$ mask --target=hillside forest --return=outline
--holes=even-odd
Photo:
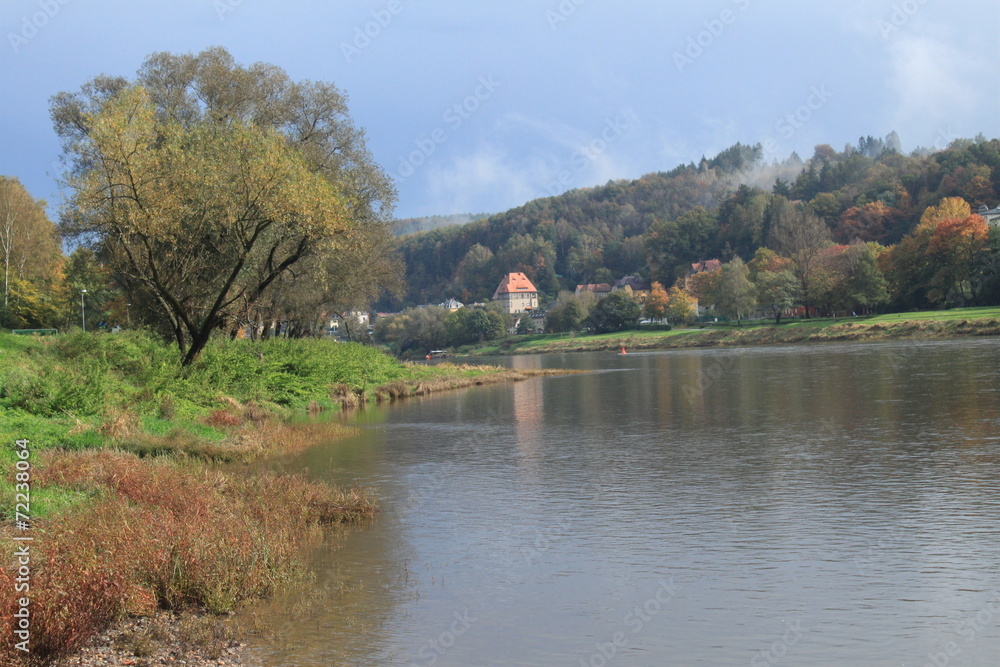
[[[400,301],[383,300],[379,306],[386,310],[455,298],[467,304],[489,298],[505,273],[524,272],[549,299],[580,284],[611,283],[625,275],[637,275],[669,288],[688,273],[692,263],[708,259],[741,260],[751,273],[791,271],[798,284],[795,299],[811,308],[905,310],[999,303],[998,233],[979,213],[1000,204],[1000,139],[957,140],[941,151],[921,149],[905,155],[894,132],[885,138],[865,137],[839,151],[821,144],[806,161],[794,154],[783,162],[765,163],[762,146],[735,145],[716,156],[673,169],[541,199],[479,221],[412,234],[401,238],[400,249],[406,265],[407,293]]]

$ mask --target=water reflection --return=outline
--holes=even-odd
[[[324,576],[364,585],[364,591],[336,597],[308,630],[289,629],[285,646],[266,647],[261,658],[269,665],[368,664],[506,665],[657,664],[924,665],[943,653],[954,664],[995,664],[1000,648],[1000,606],[989,623],[976,622],[1000,585],[1000,427],[1000,341],[969,341],[526,357],[505,360],[513,367],[575,367],[595,371],[589,375],[549,378],[433,396],[366,413],[362,438],[305,453],[291,464],[333,481],[377,485],[387,512],[370,530],[350,536],[340,550],[316,555]],[[346,617],[338,608],[354,604],[358,612]]]

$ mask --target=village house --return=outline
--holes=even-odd
[[[538,290],[524,273],[509,273],[502,280],[493,296],[493,300],[501,303],[506,311],[511,314],[529,313],[538,308]]]
[[[577,285],[574,294],[578,296],[584,293],[589,292],[593,294],[598,300],[602,299],[612,292],[612,286],[606,283],[602,283],[596,284]]]
[[[334,336],[338,336],[349,331],[355,334],[362,333],[371,333],[371,320],[370,313],[362,311],[350,311],[342,316],[336,313],[331,315],[328,326],[328,334]]]
[[[651,285],[637,276],[631,275],[627,275],[617,281],[611,291],[618,291],[623,290],[639,303],[645,303],[651,291]]]
[[[984,218],[989,225],[996,227],[1000,227],[1000,206],[990,209],[984,205],[979,208],[978,214]]]
[[[450,312],[456,311],[464,307],[464,304],[453,298],[451,298],[438,305]]]
[[[685,277],[684,289],[690,293],[690,281],[692,277],[698,274],[707,272],[710,273],[719,270],[722,266],[722,262],[717,259],[698,261],[691,264],[691,268]],[[701,305],[699,301],[695,299],[693,305],[696,313],[698,317],[703,317],[707,315],[708,309]]]

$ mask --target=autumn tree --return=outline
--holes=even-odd
[[[2,319],[4,326],[52,326],[56,318],[63,264],[63,258],[55,225],[48,218],[45,212],[45,202],[34,200],[17,179],[0,176],[0,259],[3,263]]]
[[[858,241],[862,242],[881,241],[885,236],[893,214],[892,210],[879,200],[862,206],[851,207],[840,216],[839,222],[834,232],[837,239],[841,242],[847,244]]]
[[[53,99],[52,116],[71,166],[66,180],[73,193],[61,223],[64,232],[98,249],[125,288],[152,304],[182,352],[184,364],[192,363],[214,331],[253,310],[279,281],[294,280],[293,268],[313,258],[325,258],[322,266],[331,282],[358,270],[348,262],[365,226],[390,226],[394,191],[387,176],[373,163],[362,134],[349,118],[344,97],[331,83],[292,82],[282,70],[269,65],[239,66],[224,49],[211,49],[197,55],[153,54],[132,83],[122,78],[97,77],[75,94],[61,93]]]
[[[688,324],[693,321],[696,315],[696,300],[677,283],[667,293],[667,300],[666,315],[672,323],[681,325]]]
[[[721,274],[719,270],[713,271],[702,271],[686,278],[685,283],[685,289],[687,292],[707,305],[713,305],[715,295],[718,290]]]
[[[339,316],[344,324],[347,337],[356,340],[364,337],[364,332],[351,330],[349,312],[364,310],[385,293],[399,297],[404,289],[403,266],[385,226],[367,225],[356,228],[352,243],[314,253],[299,262],[281,275],[255,304],[245,303],[243,307],[234,310],[235,316],[231,319],[232,336],[245,327],[253,331],[267,331],[281,323],[287,333],[293,336],[318,335],[331,315]],[[344,265],[352,267],[351,271],[337,270]]]
[[[734,258],[731,262],[724,264],[720,270],[713,301],[715,306],[721,314],[732,319],[736,319],[739,324],[751,314],[757,303],[756,288],[749,278],[749,271],[745,263],[739,258]]]
[[[654,281],[651,286],[651,290],[649,295],[643,305],[643,315],[648,319],[657,321],[661,321],[667,317],[667,313],[670,302],[670,298],[667,291],[663,287],[661,283]]]
[[[756,290],[757,302],[771,312],[775,319],[775,325],[779,325],[784,311],[795,305],[799,298],[800,292],[800,283],[790,269],[781,267],[773,269],[763,269],[757,272],[753,279]]]
[[[845,254],[846,269],[845,294],[845,304],[854,311],[866,313],[889,302],[888,283],[879,266],[878,258],[886,250],[876,242],[868,243],[852,245]]]
[[[930,238],[926,252],[936,269],[931,279],[928,295],[933,302],[957,305],[964,305],[974,299],[978,290],[972,281],[980,269],[980,259],[987,247],[988,237],[988,226],[983,216],[973,215],[951,218],[938,222]]]
[[[917,227],[890,250],[884,262],[899,301],[904,305],[963,305],[978,298],[979,276],[989,259],[989,230],[985,219],[972,213],[969,204],[961,198],[944,198],[939,205],[929,207],[925,210]]]
[[[815,285],[814,269],[820,252],[830,244],[828,227],[820,218],[801,209],[788,202],[784,202],[772,228],[770,246],[781,255],[791,260],[791,270],[799,282],[806,318],[810,315],[811,298]]]

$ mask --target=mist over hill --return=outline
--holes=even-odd
[[[919,149],[907,155],[899,152],[899,138],[893,133],[884,138],[867,136],[839,151],[826,144],[816,146],[813,155],[804,160],[794,153],[783,161],[765,162],[763,145],[734,145],[715,156],[631,180],[615,180],[598,187],[576,189],[557,196],[537,199],[505,212],[474,221],[411,234],[399,241],[409,285],[405,300],[384,307],[438,302],[453,297],[465,302],[489,298],[504,273],[525,272],[546,296],[582,283],[607,282],[630,273],[671,285],[690,263],[709,258],[750,260],[758,248],[770,245],[769,230],[787,201],[826,222],[831,240],[843,244],[873,241],[886,245],[894,244],[915,228],[923,211],[947,197],[961,197],[976,210],[983,205],[993,208],[1000,202],[1000,139],[956,139],[944,150]]]
[[[435,216],[430,216],[415,218],[398,219],[394,222],[393,233],[397,236],[403,236],[424,231],[430,231],[451,226],[462,225],[487,218],[490,214],[484,213],[477,214],[462,214]]]

